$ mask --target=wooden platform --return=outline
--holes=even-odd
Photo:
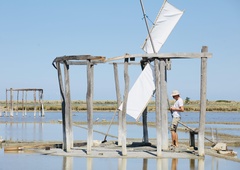
[[[182,145],[177,148],[173,150],[170,150],[172,149],[162,151],[162,156],[158,157],[157,156],[157,150],[156,146],[152,145],[145,146],[140,143],[136,143],[128,144],[127,147],[127,154],[126,156],[122,156],[122,148],[121,146],[117,146],[113,141],[109,141],[111,142],[102,143],[98,146],[93,146],[90,154],[87,154],[87,146],[74,147],[68,152],[63,151],[61,148],[36,149],[35,151],[42,154],[58,156],[71,156],[82,157],[103,158],[124,158],[122,157],[129,158],[180,158],[195,159],[199,159],[204,158],[199,156],[198,156],[196,151],[188,149],[185,145]]]

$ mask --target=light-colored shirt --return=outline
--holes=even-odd
[[[178,100],[176,100],[173,106],[174,108],[178,108],[179,109],[181,107],[183,107],[183,102],[182,98],[179,97]],[[181,117],[181,115],[179,111],[173,111],[172,116],[175,117]]]

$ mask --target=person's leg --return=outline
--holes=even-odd
[[[175,131],[171,131],[172,139],[172,145],[177,146],[177,141],[175,140],[177,140],[176,136],[177,138],[176,134],[177,135]]]
[[[178,135],[175,131],[175,146],[178,147]]]
[[[171,130],[172,141],[172,145],[175,146],[176,146],[176,119],[177,118],[173,117],[171,126],[170,130]]]
[[[173,146],[175,146],[175,132],[173,131],[171,131],[172,143]]]

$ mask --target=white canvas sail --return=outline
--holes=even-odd
[[[142,47],[143,50],[147,53],[158,53],[160,49],[166,40],[177,23],[181,17],[183,13],[184,12],[176,8],[167,2],[165,2],[157,17],[151,30],[150,31],[151,38],[154,46],[155,51],[153,50],[151,42],[149,36],[146,39]]]
[[[155,88],[155,83],[154,68],[151,67],[150,64],[147,64],[144,69],[141,73],[132,87],[129,92],[128,96],[127,105],[127,109],[126,113],[135,119],[138,120],[150,100],[152,95],[153,95]],[[122,103],[119,108],[119,110],[122,110]]]

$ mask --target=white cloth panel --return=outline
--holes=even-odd
[[[154,46],[155,52],[158,53],[160,49],[165,42],[168,37],[175,26],[181,17],[183,13],[183,11],[181,11],[173,6],[167,2],[166,2],[163,7],[162,10],[160,10],[158,15],[155,21],[155,23],[150,31],[151,38]],[[149,36],[148,36],[143,45],[142,48],[146,53],[154,53],[151,42]]]
[[[128,96],[127,105],[127,109],[126,113],[132,117],[137,121],[146,107],[151,98],[152,94],[153,95],[155,88],[155,83],[154,68],[148,64],[147,64],[144,69],[141,73],[132,87],[129,92]],[[122,110],[122,104],[121,104],[118,109],[121,110]]]

